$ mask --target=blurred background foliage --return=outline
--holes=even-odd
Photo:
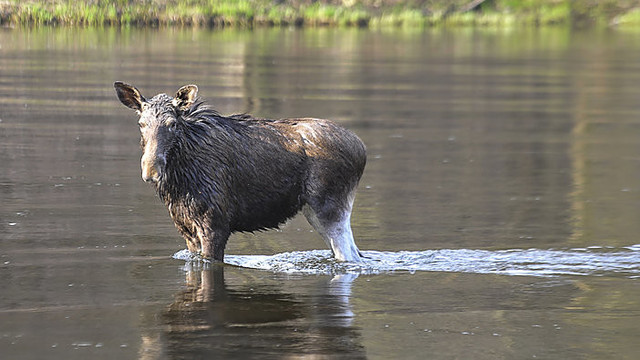
[[[132,26],[187,26],[210,27],[233,26],[349,26],[372,27],[483,26],[636,26],[640,25],[640,0],[82,0],[78,1],[64,0],[6,0],[0,2],[0,24],[5,26],[30,25]]]

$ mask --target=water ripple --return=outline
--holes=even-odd
[[[491,251],[487,250],[453,249],[390,252],[372,251],[363,251],[365,258],[362,263],[343,263],[333,260],[330,250],[320,250],[289,252],[272,255],[226,255],[225,262],[232,265],[281,273],[302,274],[375,274],[402,271],[414,272],[420,271],[473,273],[536,276],[582,275],[601,276],[617,274],[631,278],[640,278],[640,244],[621,248],[599,247],[580,248],[563,250],[519,249]],[[174,254],[174,258],[189,261],[197,260],[186,249]]]

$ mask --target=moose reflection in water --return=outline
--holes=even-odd
[[[187,289],[176,295],[175,302],[168,306],[161,317],[164,330],[146,345],[150,348],[160,349],[172,358],[184,358],[205,357],[206,353],[217,358],[279,358],[307,356],[329,356],[336,358],[362,359],[366,358],[359,330],[352,326],[353,314],[348,301],[352,282],[358,275],[340,275],[333,278],[321,277],[313,279],[312,290],[304,294],[288,293],[276,285],[252,282],[225,277],[225,265],[214,265],[207,269],[194,269],[187,271]],[[252,276],[245,271],[237,273],[244,277]]]
[[[366,151],[363,142],[353,133],[328,120],[306,118],[275,120],[258,119],[245,115],[223,116],[197,99],[197,88],[194,84],[181,87],[174,97],[159,94],[148,100],[133,86],[117,81],[114,85],[121,103],[138,112],[143,154],[141,161],[143,179],[154,184],[160,197],[168,208],[177,228],[186,240],[189,251],[222,262],[228,237],[234,232],[247,232],[275,228],[302,210],[307,219],[331,249],[336,259],[343,261],[358,262],[361,256],[352,236],[350,220],[357,185],[363,173],[366,161]]]

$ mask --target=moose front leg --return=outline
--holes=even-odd
[[[185,237],[187,248],[192,254],[198,254],[200,251],[200,247],[201,247],[199,239],[195,239],[191,237]]]
[[[211,229],[207,228],[198,232],[201,246],[201,256],[204,258],[209,258],[216,262],[223,262],[224,258],[224,252],[230,233],[228,230],[219,228],[217,229]]]
[[[190,253],[196,254],[200,253],[201,247],[201,242],[197,234],[197,230],[191,227],[185,222],[180,219],[172,216],[176,227],[181,234],[185,240],[188,249]]]

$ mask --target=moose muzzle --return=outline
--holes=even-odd
[[[144,154],[141,160],[142,178],[145,182],[156,183],[159,181],[163,171],[166,164],[166,160],[163,156],[159,156],[149,157]]]

